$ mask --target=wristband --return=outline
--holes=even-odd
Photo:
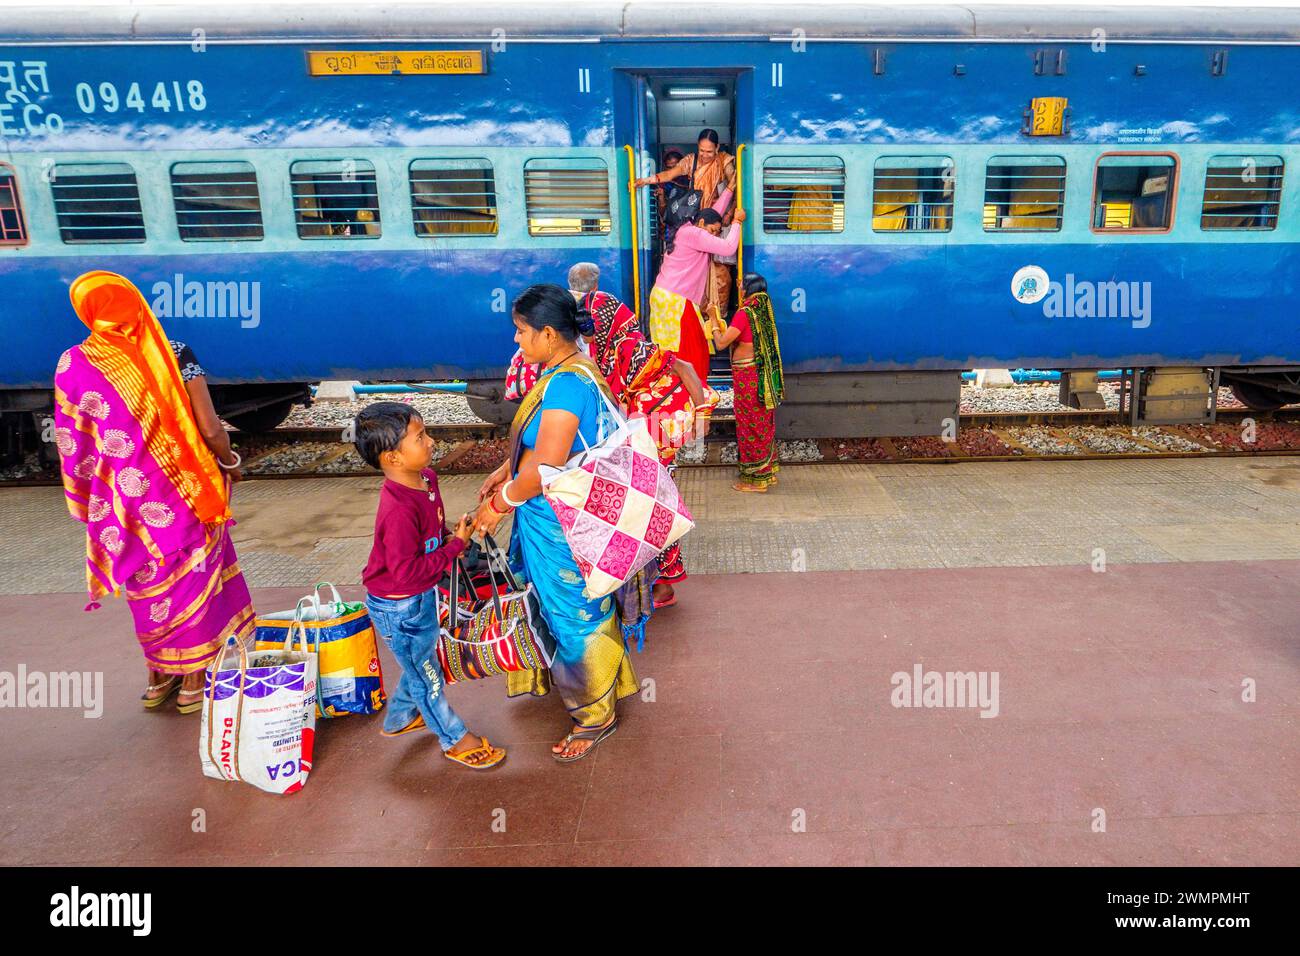
[[[522,501],[515,502],[507,495],[507,489],[514,483],[511,481],[502,486],[499,490],[499,492],[507,505],[515,509],[525,503]]]
[[[240,455],[232,450],[235,460],[233,464],[227,465],[221,461],[219,457],[216,460],[219,467],[224,470],[229,471],[237,470],[242,465],[242,459]]]

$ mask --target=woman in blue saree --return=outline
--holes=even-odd
[[[557,654],[549,673],[528,670],[508,673],[508,694],[544,695],[554,683],[574,723],[572,731],[552,749],[560,763],[580,759],[617,728],[616,701],[637,692],[638,686],[624,640],[618,604],[614,595],[590,600],[583,595],[584,582],[555,513],[541,492],[539,465],[561,466],[574,454],[591,445],[617,427],[600,392],[610,393],[596,365],[583,354],[576,340],[579,334],[577,305],[569,291],[554,285],[533,285],[513,302],[515,338],[527,361],[543,365],[540,377],[523,401],[511,427],[511,454],[484,482],[474,522],[478,532],[492,532],[513,509],[514,517],[510,551],[511,564],[536,588],[544,616],[557,644]]]

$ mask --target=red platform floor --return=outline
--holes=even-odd
[[[559,698],[507,700],[500,680],[451,687],[450,698],[471,729],[510,749],[503,767],[477,774],[442,760],[431,734],[381,739],[378,718],[345,718],[319,724],[314,772],[302,793],[283,798],[201,776],[197,748],[199,717],[140,708],[144,672],[122,601],[85,615],[80,594],[0,597],[5,638],[0,670],[103,670],[105,707],[99,720],[66,710],[0,710],[0,864],[668,864],[1300,864],[1300,642],[1297,638],[1300,561],[1117,565],[1095,574],[1086,566],[696,576],[681,588],[681,604],[658,615],[635,669],[653,682],[653,700],[627,699],[619,732],[578,764],[556,765],[548,749],[566,728]],[[925,670],[998,672],[1000,714],[891,706],[892,673]],[[260,608],[290,607],[302,589],[257,590]],[[1241,699],[1247,678],[1255,682],[1256,701]]]

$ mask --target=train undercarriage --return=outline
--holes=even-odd
[[[782,439],[940,435],[959,419],[961,372],[953,370],[921,371],[810,373],[786,375],[786,399],[778,410],[777,431]],[[1243,406],[1266,413],[1300,401],[1300,369],[1293,366],[1268,367],[1127,369],[1121,380],[1121,416],[1136,423],[1214,420],[1216,383],[1228,386]],[[0,391],[0,464],[10,467],[36,451],[45,467],[57,464],[57,452],[52,440],[51,393],[39,390]],[[213,400],[222,418],[241,433],[268,432],[283,423],[295,405],[312,403],[309,383],[277,383],[255,385],[210,385]],[[487,423],[509,424],[518,405],[505,399],[501,380],[480,380],[468,382],[465,395],[472,412]],[[1060,394],[1063,407],[1102,407],[1087,404],[1096,387],[1096,370],[1066,370]]]

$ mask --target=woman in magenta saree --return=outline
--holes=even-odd
[[[150,676],[143,699],[146,707],[156,707],[179,689],[178,709],[186,714],[202,707],[203,672],[229,636],[245,640],[253,631],[254,609],[228,533],[230,479],[237,479],[239,462],[214,411],[201,370],[189,359],[183,374],[174,349],[137,289],[125,277],[94,271],[76,279],[69,290],[73,307],[92,335],[60,356],[55,375],[55,431],[67,507],[87,528],[86,569],[91,611],[103,595],[125,593]]]

